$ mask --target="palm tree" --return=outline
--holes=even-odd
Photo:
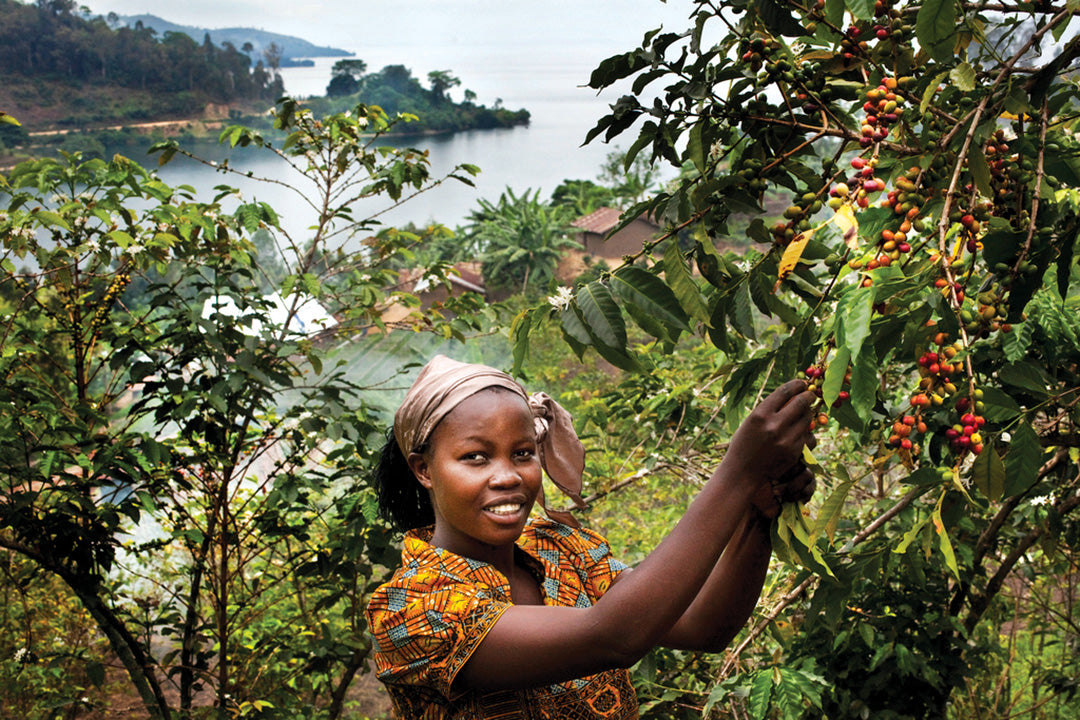
[[[527,190],[519,197],[508,187],[496,203],[481,199],[479,209],[470,214],[465,236],[474,255],[480,259],[485,283],[490,287],[512,288],[519,285],[521,293],[528,293],[530,284],[544,286],[554,277],[559,261],[565,250],[581,246],[572,236],[574,229],[569,225],[570,215],[564,207],[555,207],[538,199],[539,193]]]

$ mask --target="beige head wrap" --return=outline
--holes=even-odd
[[[527,402],[533,413],[541,465],[552,481],[580,508],[586,507],[581,495],[584,449],[573,428],[571,415],[554,400],[544,393],[529,395],[511,376],[491,367],[460,362],[438,354],[420,372],[395,415],[394,434],[398,446],[405,457],[419,448],[426,442],[437,424],[462,401],[485,388],[500,387],[512,391]],[[558,522],[576,527],[581,527],[569,512],[553,510],[547,507],[541,487],[538,500],[547,515]]]

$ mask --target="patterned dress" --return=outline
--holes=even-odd
[[[506,578],[492,566],[428,544],[434,528],[428,527],[406,534],[401,565],[390,581],[376,590],[366,612],[374,640],[374,655],[377,675],[386,685],[400,720],[493,720],[497,719],[620,720],[638,717],[638,703],[627,670],[617,669],[574,680],[526,690],[489,692],[458,692],[452,688],[455,677],[502,613],[510,606],[510,587]],[[628,567],[612,557],[607,542],[598,534],[537,518],[528,523],[517,543],[517,552],[540,582],[545,605],[589,607],[607,591],[613,579]]]

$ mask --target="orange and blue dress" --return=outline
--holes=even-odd
[[[453,687],[455,677],[502,613],[510,606],[510,587],[506,578],[490,564],[466,558],[431,545],[432,526],[406,533],[401,565],[390,580],[376,590],[366,612],[374,641],[373,652],[377,675],[386,686],[400,720],[494,720],[498,719],[621,720],[638,717],[638,704],[627,669],[613,669],[580,679],[524,690],[487,692],[476,691],[458,692]],[[544,518],[530,520],[517,543],[517,553],[538,578],[546,605],[588,607],[594,604],[627,566],[612,557],[607,540],[592,531],[575,529]]]

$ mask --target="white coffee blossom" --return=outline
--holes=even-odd
[[[29,661],[30,657],[30,652],[27,647],[20,648],[14,653],[13,658],[14,662],[19,663],[24,663]]]
[[[84,203],[92,201],[94,199],[93,195],[87,192],[83,192],[78,194],[77,198]]]
[[[564,286],[559,288],[557,294],[547,298],[550,305],[560,311],[568,308],[573,298],[573,290],[569,287]]]
[[[67,196],[62,194],[53,194],[50,198],[50,203],[55,205],[59,205],[67,201]]]
[[[1032,498],[1031,497],[1030,504],[1034,506],[1043,506],[1051,504],[1052,500],[1049,495],[1045,495]]]
[[[144,252],[145,252],[145,248],[141,245],[137,243],[133,243],[126,248],[126,253],[134,257]]]
[[[170,228],[170,224],[163,222],[159,222],[156,227],[158,232],[163,233],[168,232]]]
[[[77,216],[73,221],[73,225],[77,228],[81,228],[86,226],[87,222],[87,218],[84,216]]]
[[[100,245],[99,238],[95,237],[90,240],[86,243],[89,251],[93,253],[97,253],[100,249]]]

